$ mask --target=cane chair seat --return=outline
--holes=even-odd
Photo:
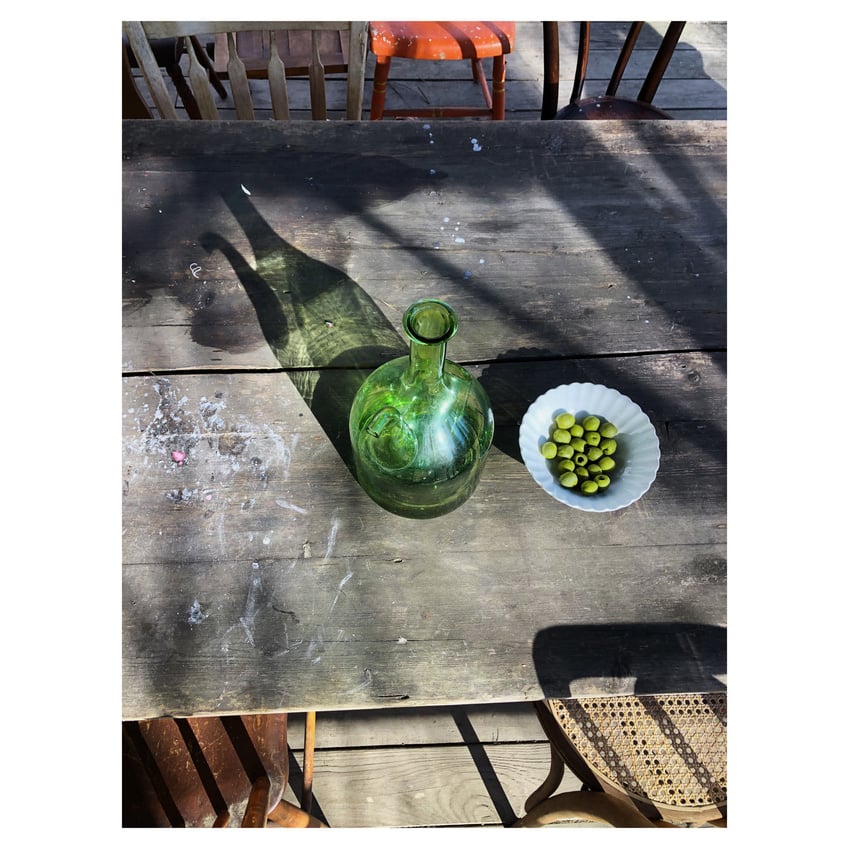
[[[725,693],[691,693],[650,696],[620,696],[549,700],[537,704],[537,712],[552,747],[552,771],[543,786],[529,797],[521,825],[538,825],[573,817],[577,797],[600,792],[630,806],[647,824],[698,825],[709,823],[724,826],[727,806],[727,705]],[[564,763],[584,784],[584,792],[551,796],[562,778]]]

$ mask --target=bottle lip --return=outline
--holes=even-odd
[[[455,335],[458,325],[457,315],[449,305],[437,299],[421,299],[410,305],[405,312],[403,320],[404,330],[411,340],[425,344],[435,344],[446,342]]]

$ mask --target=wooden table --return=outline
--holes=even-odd
[[[719,690],[726,686],[726,126],[724,122],[361,122],[223,123],[123,122],[123,718],[523,701],[549,696]],[[409,302],[433,295],[454,306],[461,325],[447,352],[479,378],[492,399],[497,431],[479,489],[462,508],[437,520],[415,521],[388,514],[366,497],[348,468],[347,409],[356,386],[372,368],[406,350],[399,321]],[[650,416],[661,442],[661,463],[656,482],[640,501],[612,514],[570,510],[541,491],[520,461],[517,426],[530,403],[547,388],[576,381],[603,383],[629,395]]]

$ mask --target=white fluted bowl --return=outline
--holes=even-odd
[[[660,453],[658,437],[648,417],[631,399],[614,389],[591,383],[573,383],[552,388],[537,398],[524,415],[520,426],[519,439],[520,450],[524,463],[536,482],[556,500],[580,510],[594,512],[609,512],[624,508],[635,502],[648,490],[655,479],[659,467]],[[554,417],[564,412],[573,413],[578,421],[588,415],[595,415],[614,424],[618,429],[616,459],[617,466],[605,491],[588,496],[561,486],[550,464],[540,453],[540,446],[549,439]]]

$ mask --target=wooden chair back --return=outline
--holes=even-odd
[[[283,795],[289,780],[289,752],[286,713],[244,716],[215,716],[178,719],[166,718],[123,722],[123,827],[266,827],[270,824],[289,827],[324,827],[324,823],[311,815],[314,731],[315,713],[308,714],[300,808],[284,800]],[[311,723],[313,736],[308,736]]]
[[[542,119],[671,119],[671,115],[651,103],[662,80],[684,28],[686,22],[675,21],[670,22],[636,99],[620,97],[617,92],[644,23],[637,20],[631,24],[612,73],[604,96],[581,99],[589,61],[591,23],[580,22],[578,53],[572,91],[568,105],[557,112],[559,77],[559,34],[557,22],[543,22],[544,73]]]
[[[316,21],[236,22],[130,22],[123,23],[124,33],[145,80],[160,118],[176,120],[178,115],[159,66],[150,47],[150,40],[164,38],[184,38],[188,64],[189,83],[202,119],[217,120],[221,117],[210,87],[209,71],[198,55],[195,36],[214,36],[227,47],[226,69],[220,74],[229,80],[230,94],[238,120],[255,120],[256,112],[249,79],[264,81],[270,95],[273,117],[277,120],[290,120],[288,77],[303,74],[303,61],[290,69],[285,61],[292,56],[289,46],[291,34],[300,32],[299,43],[307,36],[310,48],[306,69],[309,79],[311,113],[313,120],[326,120],[328,116],[325,74],[338,72],[340,51],[332,51],[328,61],[322,54],[322,46],[330,32],[332,44],[343,38],[347,43],[345,54],[347,61],[346,120],[360,120],[362,113],[367,37],[367,22]],[[256,40],[267,45],[267,56],[262,56],[263,69],[258,63]],[[252,37],[240,37],[239,33],[252,33]],[[241,52],[247,52],[247,61],[242,58]]]

